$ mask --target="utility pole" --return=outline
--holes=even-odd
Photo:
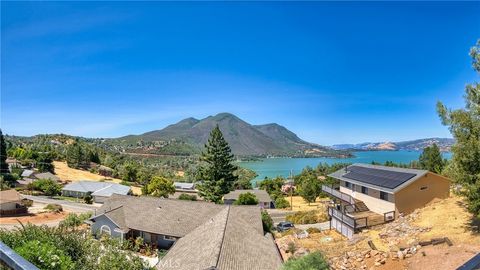
[[[290,187],[290,201],[291,211],[293,211],[293,184],[291,184]],[[291,182],[293,182],[292,169],[290,172],[290,177],[289,177]]]

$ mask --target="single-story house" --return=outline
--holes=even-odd
[[[139,197],[114,195],[109,198],[90,220],[92,233],[96,235],[107,234],[120,239],[129,239],[141,237],[147,242],[159,248],[169,249],[168,254],[157,264],[157,269],[260,269],[270,270],[277,269],[281,266],[282,260],[271,234],[264,235],[261,218],[260,208],[253,206],[238,206],[220,205],[206,202],[178,200],[144,196]]]
[[[23,201],[24,199],[22,195],[15,190],[13,189],[9,189],[11,190],[6,190],[0,191],[0,215],[8,215],[13,214],[26,213],[27,212],[27,208],[23,205]]]
[[[223,199],[225,204],[232,204],[239,198],[240,194],[247,193],[253,193],[259,201],[258,205],[266,209],[272,208],[274,207],[273,202],[270,196],[265,190],[255,189],[250,189],[248,190],[235,190],[225,195]]]
[[[338,200],[337,209],[328,209],[332,219],[332,226],[338,228],[344,226],[342,230],[350,236],[360,226],[366,227],[372,225],[372,219],[364,213],[370,213],[374,216],[380,216],[382,221],[386,222],[394,219],[400,214],[408,214],[418,208],[423,207],[436,198],[441,199],[449,197],[450,179],[426,170],[402,168],[357,163],[341,169],[328,176],[339,180],[340,184],[339,190],[334,189],[327,186],[322,186],[322,190]],[[343,225],[354,225],[349,228]],[[362,215],[362,219],[356,218]],[[345,224],[345,220],[350,221]]]
[[[98,203],[102,203],[108,198],[114,194],[126,195],[130,193],[131,187],[119,184],[110,182],[84,181],[79,181],[77,182],[69,183],[62,188],[62,195],[72,197],[81,198],[86,196],[89,191],[94,198],[94,202]]]
[[[45,172],[41,173],[35,173],[34,176],[37,179],[49,179],[58,182],[62,181],[61,180],[60,178],[50,172]]]

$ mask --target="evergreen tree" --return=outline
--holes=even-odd
[[[68,146],[66,156],[67,165],[72,168],[81,168],[85,167],[85,164],[86,156],[82,148],[78,142],[74,142],[74,143]]]
[[[445,161],[442,156],[439,148],[436,144],[432,144],[434,145],[425,148],[419,158],[419,163],[421,168],[436,173],[440,174],[442,172],[446,162]]]
[[[2,132],[0,128],[0,173],[3,174],[8,174],[9,172],[9,167],[6,161],[7,157],[6,143],[4,139],[3,133]]]
[[[49,172],[54,173],[54,170],[53,159],[50,153],[40,153],[36,159],[36,168],[37,168],[39,172]]]
[[[465,93],[465,108],[454,110],[447,109],[441,102],[437,103],[437,109],[444,125],[447,125],[456,141],[452,148],[453,156],[448,168],[449,174],[456,183],[463,185],[462,193],[467,199],[469,206],[469,210],[480,217],[480,83],[475,83],[466,86]],[[473,68],[480,74],[480,39],[476,45],[471,49],[470,54],[473,59]]]
[[[234,161],[234,157],[228,144],[225,140],[222,133],[217,125],[211,132],[208,142],[205,146],[206,150],[202,152],[201,159],[203,163],[200,167],[197,176],[197,180],[202,182],[198,187],[200,196],[202,196],[205,200],[220,203],[223,196],[233,190],[233,187],[238,178],[234,173],[237,168],[233,163]]]

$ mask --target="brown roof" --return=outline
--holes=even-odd
[[[227,206],[204,202],[187,201],[144,196],[138,197],[123,195],[113,194],[97,212],[97,216],[104,214],[123,229],[132,229],[159,234],[180,237],[184,236],[202,224]]]
[[[8,190],[6,190],[0,191],[0,203],[4,203],[20,201],[24,198],[16,191],[17,190],[12,189]]]
[[[264,235],[261,221],[260,210],[257,206],[229,206],[190,233],[177,241],[156,267],[160,270],[176,269],[183,270],[196,269],[269,270],[280,269],[282,262],[280,255],[270,234]]]
[[[272,200],[270,196],[265,190],[251,189],[249,190],[235,190],[229,193],[224,196],[224,199],[231,200],[237,200],[240,194],[247,193],[247,192],[252,193],[253,193],[260,202],[271,202]]]

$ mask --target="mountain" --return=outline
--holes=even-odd
[[[394,142],[383,142],[371,143],[369,142],[357,144],[341,144],[333,145],[332,148],[338,150],[362,150],[366,151],[371,150],[389,150],[393,151],[400,150],[417,151],[422,150],[427,147],[433,145],[434,143],[438,145],[441,151],[450,151],[451,147],[454,143],[454,139],[450,138],[427,138],[423,139],[420,139],[408,141]]]
[[[149,132],[139,135],[131,135],[115,139],[110,139],[110,143],[115,144],[123,145],[125,152],[132,151],[136,153],[159,154],[183,154],[187,155],[192,154],[199,153],[208,139],[212,129],[218,124],[220,129],[235,155],[242,156],[327,156],[341,157],[350,155],[347,152],[334,150],[328,147],[307,142],[301,139],[294,133],[282,126],[274,123],[262,125],[252,125],[232,114],[228,113],[221,113],[214,116],[210,116],[200,120],[193,118],[187,118],[175,124],[170,125],[163,129]],[[175,153],[170,151],[175,150]]]

